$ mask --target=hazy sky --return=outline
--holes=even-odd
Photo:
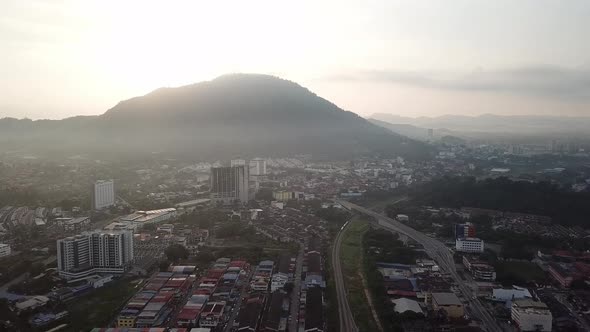
[[[58,1],[0,0],[0,117],[59,118],[81,114],[101,114],[121,100],[147,93],[159,87],[185,85],[233,72],[251,72],[272,74],[296,81],[344,108],[363,115],[384,112],[413,116],[423,115],[496,113],[501,114],[569,114],[590,115],[590,0],[474,0],[292,1],[197,1]]]

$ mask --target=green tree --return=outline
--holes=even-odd
[[[167,256],[168,260],[174,263],[176,263],[181,259],[187,259],[189,255],[189,253],[187,249],[183,246],[179,244],[172,244],[165,249],[165,255]]]
[[[273,193],[272,189],[268,188],[260,188],[260,189],[256,194],[255,199],[269,202],[273,200]]]
[[[287,294],[291,294],[291,292],[292,292],[294,288],[294,284],[291,282],[287,282],[284,286],[284,290]]]
[[[147,225],[143,225],[142,228],[143,231],[147,231],[151,232],[156,231],[157,227],[156,224],[145,224]]]
[[[199,251],[195,256],[195,261],[198,263],[203,264],[207,264],[211,262],[215,259],[215,257],[211,252],[207,251]]]
[[[214,225],[214,224],[226,221],[229,219],[226,213],[218,209],[211,209],[207,210],[194,210],[191,214],[184,215],[179,218],[179,222],[184,224],[191,225],[196,225],[200,228],[204,229],[208,229]]]
[[[159,271],[161,272],[167,272],[170,265],[171,264],[167,261],[160,261],[158,267],[159,265]]]
[[[217,238],[227,238],[234,237],[239,235],[243,235],[243,233],[244,227],[238,222],[232,222],[234,223],[229,223],[224,225],[217,230],[215,234]]]
[[[17,316],[10,308],[8,300],[3,298],[0,298],[0,320],[11,321],[15,322],[18,318]]]
[[[61,207],[62,207],[62,209],[67,211],[71,211],[73,207],[78,206],[79,206],[79,202],[72,199],[64,199],[57,204]]]
[[[42,263],[33,263],[30,268],[29,271],[31,277],[37,276],[45,271],[45,265]]]
[[[501,251],[501,256],[506,259],[510,258],[515,259],[520,259],[531,260],[533,257],[533,253],[528,250],[523,244],[522,242],[517,242],[513,240],[508,240],[504,242]]]
[[[571,284],[571,289],[578,290],[586,290],[584,291],[590,290],[590,285],[587,284],[584,280],[578,279],[579,280],[574,280]]]

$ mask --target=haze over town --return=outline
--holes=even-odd
[[[590,332],[590,83],[589,2],[537,0],[191,1],[0,0],[0,291],[0,331],[17,332],[526,332]]]
[[[0,4],[0,38],[2,42],[0,116],[58,119],[78,115],[101,114],[121,100],[148,93],[158,88],[179,86],[212,79],[223,74],[240,72],[270,74],[297,82],[346,109],[367,117],[374,113],[391,113],[407,116],[435,116],[445,114],[477,115],[482,113],[505,114],[586,115],[590,105],[590,45],[587,41],[589,3],[583,0],[561,1],[536,0],[514,1],[378,1],[246,1],[176,1],[172,3],[154,1],[33,1],[6,0]]]

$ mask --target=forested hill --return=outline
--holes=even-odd
[[[394,133],[371,123],[354,113],[342,110],[336,105],[293,82],[265,75],[237,74],[223,76],[213,80],[176,88],[162,88],[146,95],[122,101],[101,116],[69,119],[58,121],[38,121],[7,119],[0,120],[0,147],[54,153],[66,151],[78,154],[102,153],[149,154],[154,152],[206,159],[225,159],[238,156],[292,156],[298,154],[309,154],[319,158],[349,159],[359,155],[402,156],[411,159],[422,159],[431,156],[431,149],[428,145]]]

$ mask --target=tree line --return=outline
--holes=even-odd
[[[585,226],[589,223],[587,216],[590,215],[590,192],[574,192],[548,182],[536,182],[514,181],[504,177],[493,179],[477,180],[472,177],[443,177],[417,187],[411,193],[414,203],[431,206],[459,208],[464,207],[472,207],[549,216],[554,222],[565,225],[576,225]]]

